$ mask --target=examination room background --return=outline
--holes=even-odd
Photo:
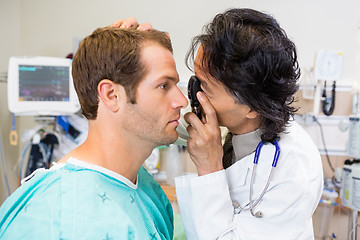
[[[141,22],[150,22],[155,28],[169,32],[173,43],[174,55],[181,80],[180,84],[185,87],[191,73],[185,66],[184,57],[190,45],[192,37],[200,33],[203,26],[207,23],[218,13],[233,7],[242,7],[252,8],[273,14],[297,46],[300,67],[305,70],[313,66],[317,51],[321,49],[329,49],[344,53],[342,75],[337,85],[351,88],[352,82],[360,82],[360,68],[356,63],[360,57],[360,40],[358,36],[360,27],[360,0],[302,0],[298,1],[280,0],[224,0],[134,0],[130,1],[120,0],[64,0],[60,1],[50,0],[0,0],[0,128],[4,150],[4,154],[11,191],[15,190],[17,186],[17,177],[15,171],[22,145],[11,146],[9,142],[9,133],[11,129],[11,116],[7,104],[7,94],[6,73],[10,56],[41,56],[64,57],[73,52],[77,41],[92,32],[95,28],[109,25],[116,20],[134,16]],[[25,129],[32,128],[35,124],[32,117],[23,117],[15,119],[19,137]],[[5,200],[6,194],[0,183],[0,204]],[[339,140],[339,146],[333,143],[334,148],[342,149],[345,141]],[[336,140],[337,136],[331,136],[331,130],[327,138]],[[1,182],[4,177],[0,176]]]

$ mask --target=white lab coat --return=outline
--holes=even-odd
[[[254,153],[249,155],[238,161],[229,168],[203,176],[182,176],[175,179],[177,198],[187,238],[191,240],[233,239],[252,240],[274,239],[279,240],[305,240],[314,239],[312,221],[312,215],[319,202],[323,187],[323,175],[321,158],[317,148],[309,136],[296,122],[292,122],[287,131],[288,133],[281,136],[279,143],[281,151],[279,160],[272,180],[268,189],[263,198],[254,211],[262,211],[263,217],[258,219],[252,216],[248,209],[234,214],[233,201],[237,201],[242,207],[249,203],[250,178],[252,173]],[[253,187],[253,200],[256,200],[264,188],[270,172],[275,150],[273,144],[266,144],[262,147]]]

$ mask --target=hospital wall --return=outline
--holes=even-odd
[[[183,0],[179,1],[159,0],[154,1],[142,0],[127,1],[123,0],[64,0],[60,1],[50,0],[0,0],[0,73],[4,75],[7,71],[9,56],[22,55],[64,57],[74,51],[74,39],[82,38],[92,32],[95,28],[105,26],[118,19],[134,16],[141,22],[151,22],[155,28],[168,31],[171,36],[174,48],[174,55],[181,80],[181,84],[185,86],[191,72],[185,67],[184,58],[192,37],[201,32],[202,26],[210,21],[215,14],[232,7],[246,7],[253,8],[273,14],[297,46],[300,66],[304,69],[313,67],[315,55],[319,49],[330,49],[344,52],[344,62],[342,76],[338,84],[348,86],[357,79],[358,74],[355,62],[357,51],[356,33],[360,26],[359,1],[355,0],[342,1],[334,0],[305,0],[299,1],[277,0],[270,1],[264,0],[229,0],[225,1],[205,0]],[[24,144],[20,142],[18,146],[10,146],[8,138],[11,127],[11,115],[8,110],[7,103],[6,78],[2,76],[0,83],[0,126],[6,162],[6,167],[12,192],[16,187],[18,160]],[[16,128],[20,137],[26,129],[33,128],[35,124],[32,117],[16,117]],[[0,187],[0,204],[4,199],[7,193]]]
[[[0,0],[0,30],[1,28],[0,39],[0,135],[3,145],[4,153],[4,157],[6,160],[5,170],[8,172],[9,182],[12,191],[17,187],[17,179],[14,173],[16,166],[19,150],[19,146],[11,146],[9,140],[9,135],[11,128],[11,115],[7,107],[7,92],[6,75],[8,63],[8,58],[13,55],[22,55],[21,46],[21,0],[14,0],[8,1]],[[3,188],[3,180],[2,171],[0,171],[0,205],[8,194],[7,190]],[[5,166],[0,165],[0,169]]]

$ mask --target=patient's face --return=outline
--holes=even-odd
[[[139,84],[136,93],[136,104],[127,103],[127,118],[126,125],[132,133],[138,136],[143,140],[153,143],[157,146],[173,143],[178,137],[176,130],[180,116],[180,109],[186,107],[188,103],[185,97],[177,86],[179,79],[174,59],[171,52],[157,43],[149,42],[143,48],[141,54],[142,61],[146,67],[146,74]]]

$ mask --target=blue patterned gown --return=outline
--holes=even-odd
[[[72,158],[65,164],[50,169],[37,172],[34,176],[15,191],[4,203],[0,209],[0,239],[60,239],[64,240],[77,239],[96,239],[100,240],[133,239],[146,240],[173,239],[173,214],[171,206],[166,196],[158,184],[143,167],[138,171],[137,185],[116,173],[104,168],[82,162]]]

